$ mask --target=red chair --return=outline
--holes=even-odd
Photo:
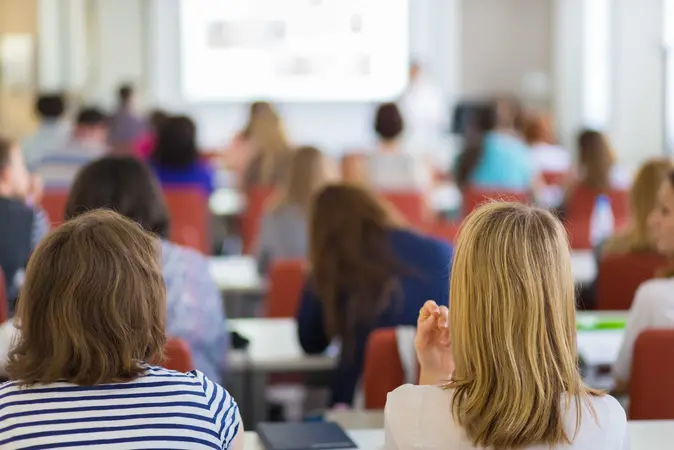
[[[4,323],[5,321],[9,320],[9,307],[7,297],[7,289],[3,270],[0,267],[0,323]]]
[[[43,208],[51,222],[53,228],[56,227],[64,222],[64,218],[68,197],[68,190],[53,190],[49,189],[44,191],[41,202],[41,207]]]
[[[183,372],[189,372],[195,369],[192,359],[191,352],[188,344],[180,338],[170,338],[164,348],[164,357],[163,366],[168,369]]]
[[[501,190],[489,190],[472,188],[468,188],[463,191],[463,208],[462,206],[463,215],[466,216],[481,205],[490,201],[514,202],[523,203],[528,203],[530,198],[529,194],[525,192]]]
[[[542,179],[547,185],[554,186],[564,186],[569,175],[567,172],[544,171],[541,174]]]
[[[629,420],[669,420],[674,419],[674,330],[654,330],[643,331],[635,342],[629,388]]]
[[[404,369],[398,351],[395,328],[373,330],[367,342],[363,373],[363,384],[365,404],[365,409],[383,409],[386,403],[387,394],[403,384],[405,380]]]
[[[266,309],[267,317],[276,318],[295,318],[299,304],[299,300],[304,284],[306,263],[302,260],[279,260],[272,263],[269,274],[269,285],[266,297]]]
[[[211,254],[210,218],[207,195],[199,188],[191,187],[166,187],[164,191],[164,195],[171,222],[170,233],[170,240],[179,244],[194,248],[205,254]]]
[[[572,249],[591,249],[592,247],[590,240],[590,220],[595,204],[596,198],[603,193],[599,191],[580,186],[575,188],[567,202],[565,216],[565,223],[569,237],[570,244]],[[619,229],[625,226],[629,219],[628,192],[621,190],[614,190],[607,194],[611,202],[616,228]]]
[[[426,232],[430,235],[439,239],[444,240],[454,245],[460,229],[461,223],[457,222],[438,221],[433,223],[432,223],[426,228]]]
[[[263,214],[266,203],[271,197],[274,192],[274,188],[269,186],[255,186],[245,193],[246,197],[246,204],[245,209],[241,216],[241,232],[243,253],[248,254],[252,253],[257,239],[260,221]]]
[[[387,192],[380,195],[387,201],[398,211],[411,227],[423,230],[427,227],[431,220],[432,215],[425,198],[423,194],[419,192]]]
[[[598,269],[596,310],[628,310],[632,303],[635,292],[641,283],[654,277],[657,270],[667,265],[667,257],[654,253],[633,253],[622,255],[608,255],[600,260]]]

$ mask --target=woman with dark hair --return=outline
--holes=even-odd
[[[461,188],[470,186],[480,189],[516,191],[527,191],[533,188],[535,176],[529,151],[526,145],[512,130],[514,119],[509,116],[510,109],[495,104],[490,108],[476,113],[469,121],[464,150],[459,156],[456,165],[456,181]]]
[[[452,253],[452,247],[444,242],[418,234],[406,228],[375,195],[364,188],[346,185],[332,185],[323,189],[314,200],[310,217],[310,235],[309,254],[311,273],[302,295],[298,316],[298,329],[300,342],[305,351],[312,354],[324,352],[333,338],[341,338],[342,354],[332,382],[332,404],[351,404],[363,366],[365,347],[369,334],[378,328],[415,324],[420,309],[428,299],[437,299],[447,305]]]
[[[160,124],[156,139],[156,145],[150,160],[150,165],[162,185],[193,185],[201,188],[209,196],[214,190],[213,172],[206,162],[200,159],[196,136],[196,125],[188,116],[173,116],[167,118]]]
[[[416,154],[404,151],[401,147],[401,141],[404,131],[404,121],[398,106],[394,103],[382,103],[377,109],[374,121],[374,130],[379,140],[378,151],[369,155],[367,162],[367,169],[370,186],[374,189],[380,191],[411,190],[426,190],[430,188],[433,178],[431,168],[422,153]]]
[[[219,291],[209,274],[208,260],[196,251],[168,242],[170,219],[159,187],[149,170],[139,161],[132,157],[105,157],[86,166],[78,175],[70,191],[65,216],[69,220],[93,209],[104,208],[112,209],[139,224],[147,231],[157,235],[162,241],[162,262],[163,274],[166,285],[166,327],[168,335],[182,338],[189,344],[196,367],[214,380],[219,380],[225,363],[228,345],[228,335],[225,330],[225,320]]]

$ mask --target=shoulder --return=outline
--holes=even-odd
[[[400,253],[406,254],[411,252],[420,256],[431,264],[446,266],[451,263],[453,252],[453,247],[448,243],[437,238],[404,229],[397,229],[390,232],[390,238],[393,245]]]
[[[633,308],[645,309],[649,310],[653,309],[670,308],[674,305],[674,295],[671,294],[674,292],[674,279],[670,278],[663,278],[649,280],[641,284],[637,290],[634,299]]]
[[[621,439],[625,436],[627,429],[627,420],[625,410],[615,398],[609,395],[603,395],[601,396],[591,396],[586,404],[582,406],[581,426],[580,433],[585,435],[584,438],[590,438],[597,435],[608,436],[615,438]],[[571,423],[567,423],[567,427],[575,426],[575,416]]]
[[[208,265],[208,259],[201,253],[194,249],[186,247],[167,241],[162,241],[162,257],[165,272],[170,271],[177,266],[186,267],[196,267],[198,271],[203,267]]]

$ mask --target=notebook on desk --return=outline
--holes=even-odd
[[[257,426],[258,435],[266,450],[317,450],[348,449],[357,448],[355,444],[337,424],[326,422],[308,422],[306,423],[262,423]]]

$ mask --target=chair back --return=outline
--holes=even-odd
[[[430,224],[432,215],[425,198],[421,192],[383,192],[379,194],[391,205],[397,210],[410,226],[419,230],[423,230]]]
[[[3,323],[9,319],[9,308],[7,296],[7,287],[5,281],[4,272],[0,266],[0,323]]]
[[[568,173],[563,171],[544,171],[540,173],[543,180],[547,185],[554,186],[564,186],[568,177]]]
[[[653,329],[642,332],[635,342],[629,388],[629,420],[674,420],[674,329],[660,330]]]
[[[461,222],[437,221],[428,225],[426,229],[426,233],[436,238],[441,239],[453,245],[455,242],[459,232],[461,224]]]
[[[628,310],[632,303],[634,296],[640,284],[654,277],[657,270],[667,265],[667,258],[657,253],[632,253],[621,255],[608,255],[600,259],[598,268],[596,310]]]
[[[462,209],[464,217],[481,205],[490,201],[514,202],[523,203],[528,203],[530,197],[528,193],[519,191],[497,190],[481,189],[469,187],[462,192],[463,200],[463,204]]]
[[[254,186],[245,193],[246,199],[246,203],[245,208],[241,216],[241,228],[242,248],[243,254],[250,254],[254,251],[254,247],[257,240],[261,218],[264,212],[265,205],[274,192],[274,188],[270,186]]]
[[[200,188],[189,186],[183,187],[164,187],[163,191],[171,222],[170,231],[170,241],[193,248],[205,254],[211,254],[210,217],[208,203],[208,197]]]
[[[582,186],[579,186],[575,188],[567,202],[565,222],[570,242],[571,248],[576,249],[591,249],[592,247],[590,240],[590,223],[596,200],[596,199],[602,192]],[[618,230],[626,225],[629,219],[628,192],[623,190],[613,190],[606,194],[610,198],[615,224],[615,229]]]
[[[304,260],[289,259],[273,261],[270,268],[269,277],[269,284],[266,299],[266,312],[268,317],[275,318],[295,318],[299,305],[299,300],[305,281],[305,270],[306,264]]]
[[[369,337],[366,347],[363,375],[363,384],[365,403],[365,409],[383,409],[386,403],[387,394],[403,384],[405,380],[404,368],[398,350],[395,328],[375,329]]]
[[[68,199],[68,191],[64,189],[46,189],[43,194],[40,205],[46,213],[51,223],[53,228],[58,226],[64,222],[65,211]]]
[[[185,373],[194,370],[194,365],[192,360],[191,351],[188,344],[184,340],[177,338],[169,338],[164,348],[164,354],[165,358],[163,364],[165,368]]]

